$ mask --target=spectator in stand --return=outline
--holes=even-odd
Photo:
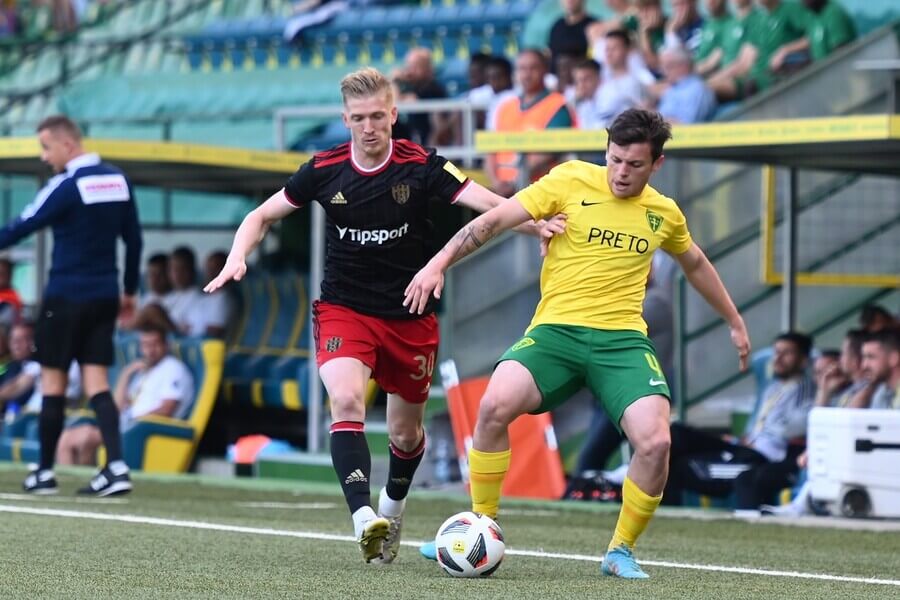
[[[849,330],[845,336],[838,357],[838,365],[834,364],[827,352],[823,352],[821,357],[815,362],[814,373],[816,378],[817,388],[815,406],[846,408],[851,405],[854,398],[864,390],[868,384],[861,368],[862,352],[862,344],[867,334],[860,330]]]
[[[672,17],[666,22],[665,47],[683,47],[693,54],[699,47],[701,42],[704,20],[697,9],[697,0],[671,0]]]
[[[605,45],[606,59],[601,82],[597,97],[597,119],[600,127],[605,127],[609,124],[621,113],[629,108],[638,107],[642,102],[642,87],[639,81],[629,70],[627,61],[631,46],[630,38],[626,32],[619,30],[607,32]]]
[[[488,64],[486,72],[488,84],[492,90],[493,94],[488,105],[484,127],[487,128],[490,123],[494,122],[494,113],[498,105],[504,100],[510,97],[515,97],[517,94],[513,86],[513,67],[510,61],[506,57],[500,56],[492,56]]]
[[[435,77],[431,51],[423,47],[416,47],[409,50],[405,56],[403,68],[395,71],[392,78],[397,89],[396,99],[401,102],[431,99],[442,99],[448,97],[445,88]],[[411,140],[422,145],[433,146],[445,145],[452,141],[452,128],[448,115],[438,112],[433,113],[419,112],[405,115]]]
[[[780,71],[791,52],[801,46],[809,14],[803,6],[795,2],[783,2],[779,0],[759,0],[760,7],[754,7],[751,0],[735,0],[736,18],[730,32],[726,32],[721,68],[709,78],[708,82],[720,101],[738,100],[769,87],[774,81],[775,72]],[[741,39],[740,47],[736,50],[732,43]]]
[[[556,75],[548,75],[545,80],[546,87],[563,94],[568,104],[574,104],[575,96],[574,77],[573,70],[576,64],[581,61],[584,57],[566,53],[560,53],[557,57],[557,70]]]
[[[845,9],[836,0],[803,0],[804,5],[811,13],[807,23],[806,35],[810,56],[813,61],[821,60],[830,54],[836,49],[855,40],[857,36],[856,28],[852,19]]]
[[[706,6],[707,16],[701,29],[699,45],[693,54],[696,72],[704,77],[711,73],[723,63],[723,48],[728,44],[733,44],[727,38],[734,20],[727,7],[727,0],[706,0]]]
[[[657,88],[659,96],[657,110],[669,121],[675,123],[694,123],[706,121],[712,118],[717,108],[717,102],[714,94],[699,75],[695,74],[691,55],[685,47],[675,46],[662,51],[660,62],[665,78],[664,83]]]
[[[660,0],[635,0],[638,13],[637,46],[648,69],[655,74],[659,74],[659,63],[658,54],[661,49],[665,45],[667,18],[663,11]]]
[[[550,31],[548,45],[551,55],[551,72],[559,76],[559,67],[558,62],[561,55],[568,55],[574,63],[579,59],[587,57],[589,45],[585,29],[596,20],[586,12],[586,0],[559,0],[564,13],[553,25]],[[562,87],[557,90],[563,91]]]
[[[526,49],[520,52],[516,60],[516,76],[522,95],[508,97],[498,104],[488,125],[489,129],[496,131],[522,131],[573,127],[576,121],[569,109],[562,94],[548,90],[543,81],[548,69],[546,58],[540,50]],[[520,187],[517,181],[519,177],[519,156],[514,153],[499,153],[486,156],[485,167],[493,191],[508,198]],[[523,156],[530,180],[535,180],[548,172],[557,162],[557,155],[545,153],[533,153]]]
[[[13,272],[14,264],[9,258],[0,258],[0,323],[8,327],[18,321],[21,316],[23,304],[19,295],[12,285]]]
[[[474,107],[483,110],[487,110],[494,95],[494,91],[488,82],[487,75],[488,65],[492,57],[486,53],[476,52],[470,58],[468,69],[468,91],[463,95]]]
[[[597,112],[596,96],[600,86],[600,75],[601,69],[599,63],[592,59],[584,59],[573,68],[574,90],[574,108],[577,116],[578,128],[583,129],[598,129],[603,127]]]
[[[197,273],[196,258],[192,249],[183,246],[175,249],[169,258],[169,275],[173,288],[168,297],[168,313],[181,335],[223,337],[226,324],[221,315],[209,312],[203,295],[197,286]]]
[[[194,398],[194,378],[184,363],[170,354],[165,330],[148,328],[141,331],[139,335],[141,358],[124,367],[120,373],[114,391],[114,398],[121,415],[121,429],[124,434],[138,418],[151,415],[176,417],[184,407],[189,406]],[[83,424],[65,429],[60,439],[56,460],[60,464],[96,465],[96,452],[102,442],[99,430],[94,424]]]
[[[758,0],[765,18],[760,29],[750,33],[750,41],[758,51],[757,59],[751,72],[757,90],[764,90],[775,82],[775,77],[785,70],[790,57],[800,62],[806,62],[808,42],[805,37],[807,23],[809,18],[809,13],[800,3],[781,0]]]
[[[671,425],[670,470],[664,502],[680,504],[682,490],[691,490],[708,495],[722,497],[737,491],[738,509],[755,508],[769,500],[765,493],[768,486],[780,489],[786,486],[785,479],[795,476],[798,470],[796,461],[803,448],[796,440],[805,436],[808,414],[814,403],[815,385],[806,373],[812,342],[811,338],[800,333],[788,332],[776,337],[772,365],[774,380],[766,389],[744,435],[739,442],[730,442],[678,423]],[[739,486],[735,477],[736,472],[743,475],[760,466],[766,466],[746,476]]]
[[[210,322],[224,324],[223,331],[215,337],[224,337],[228,339],[233,332],[229,326],[237,323],[235,317],[238,313],[241,302],[240,293],[235,282],[231,281],[218,290],[209,294],[205,294],[203,298],[206,316]],[[222,250],[214,250],[207,257],[205,263],[205,281],[212,281],[223,269],[227,260],[227,252]]]
[[[586,31],[591,47],[592,58],[600,63],[602,70],[606,70],[605,58],[606,54],[605,49],[606,33],[617,30],[626,31],[631,37],[637,34],[639,23],[636,11],[632,5],[631,0],[607,0],[607,4],[613,12],[613,16],[605,21],[596,21],[589,26]],[[639,49],[632,44],[627,60],[628,68],[631,74],[643,85],[650,85],[656,81],[656,77],[647,67]]]
[[[875,333],[871,333],[862,346],[862,357],[861,366],[863,374],[868,381],[867,387],[854,397],[850,407],[856,408],[891,409],[900,409],[900,336],[896,329],[884,329]]]
[[[169,295],[172,289],[171,282],[169,278],[169,256],[163,253],[158,253],[151,256],[147,262],[145,278],[146,285],[146,289],[139,299],[137,307],[142,308],[152,303],[159,304],[168,310]]]
[[[862,329],[869,333],[873,333],[887,329],[893,328],[898,325],[896,320],[887,309],[878,305],[866,305],[863,309],[860,315],[860,324]]]

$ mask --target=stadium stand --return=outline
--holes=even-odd
[[[224,362],[224,343],[220,341],[184,338],[172,344],[172,353],[185,362],[197,382],[196,395],[193,403],[183,408],[177,418],[151,416],[139,418],[134,426],[122,433],[124,458],[131,468],[152,472],[173,473],[186,472],[190,466],[199,443],[206,429],[220,387]],[[38,421],[36,413],[24,413],[0,432],[0,459],[18,462],[33,462],[37,460],[39,448],[37,431]],[[126,364],[138,356],[137,341],[134,336],[121,336],[116,343],[117,365]],[[70,421],[93,418],[88,411],[76,411],[69,415]]]

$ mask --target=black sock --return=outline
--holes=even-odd
[[[54,465],[58,441],[62,431],[64,423],[65,398],[61,396],[43,396],[42,401],[42,406],[39,418],[40,460],[39,470],[52,469]]]
[[[371,458],[364,431],[364,423],[351,421],[342,421],[333,423],[330,429],[331,437],[331,452],[333,464],[351,514],[356,512],[360,507],[371,506],[370,485],[369,481],[371,470]]]
[[[387,496],[394,500],[403,500],[407,495],[414,475],[424,455],[425,443],[424,433],[421,441],[412,451],[408,452],[402,450],[390,443],[389,473],[386,488]]]
[[[106,450],[107,464],[115,461],[122,460],[121,439],[119,420],[119,412],[108,390],[95,395],[90,399],[90,403],[95,413],[97,421]]]

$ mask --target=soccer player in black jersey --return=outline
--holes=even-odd
[[[330,397],[332,424],[330,430],[333,465],[347,501],[365,561],[392,563],[399,549],[401,521],[409,488],[425,447],[423,424],[424,404],[428,396],[438,343],[438,325],[431,305],[421,314],[411,315],[402,305],[405,286],[428,259],[428,202],[435,197],[483,212],[505,200],[468,178],[443,157],[408,140],[391,140],[392,127],[398,118],[389,81],[376,69],[366,67],[345,77],[340,84],[344,105],[343,119],[351,134],[351,141],[316,155],[287,180],[286,186],[246,216],[238,230],[224,269],[204,290],[210,293],[230,280],[240,280],[247,270],[246,259],[273,222],[314,201],[327,211],[326,257],[321,299],[312,307],[319,373]],[[390,441],[389,478],[379,497],[377,515],[371,506],[370,483],[371,459],[364,432],[366,383],[372,376],[388,394],[387,418]],[[531,226],[531,233],[549,235],[562,230],[561,221],[550,221],[542,227]]]
[[[37,128],[42,160],[57,172],[19,217],[0,230],[0,250],[45,227],[52,227],[54,244],[50,272],[36,329],[37,358],[41,366],[42,407],[39,420],[40,464],[26,479],[23,486],[26,492],[37,494],[56,494],[57,483],[52,469],[57,445],[64,423],[65,393],[70,365],[74,358],[81,366],[83,386],[93,408],[106,450],[108,462],[80,493],[103,496],[127,493],[132,489],[127,466],[122,457],[118,410],[109,391],[108,368],[114,360],[113,335],[119,309],[134,310],[142,240],[131,184],[120,170],[83,149],[79,127],[65,116],[52,116],[41,122]],[[126,244],[124,289],[120,299],[117,269],[117,243],[120,236]]]

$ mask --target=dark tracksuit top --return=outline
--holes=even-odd
[[[120,236],[126,244],[124,283],[124,293],[134,294],[138,287],[142,238],[131,184],[119,169],[102,161],[97,154],[83,154],[66,164],[66,171],[51,178],[21,215],[0,230],[0,250],[9,247],[36,231],[48,226],[52,228],[54,241],[50,274],[44,294],[44,298],[58,298],[75,303],[118,298],[117,240]]]

